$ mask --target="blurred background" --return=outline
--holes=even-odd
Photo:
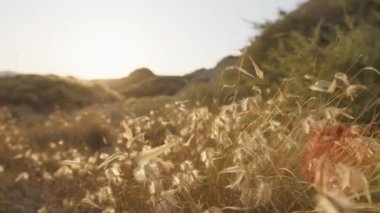
[[[69,75],[84,79],[115,78],[124,77],[136,68],[147,67],[162,75],[182,75],[203,67],[212,67],[222,58],[227,55],[239,53],[259,31],[253,28],[253,23],[262,23],[275,20],[278,16],[278,10],[290,11],[303,1],[297,0],[277,1],[279,0],[259,1],[244,0],[232,1],[203,0],[187,1],[165,0],[123,1],[119,0],[103,1],[98,0],[64,1],[39,0],[35,1],[16,0],[16,1],[0,1],[0,27],[1,31],[0,40],[0,70],[6,70],[24,73],[50,73],[64,76]]]

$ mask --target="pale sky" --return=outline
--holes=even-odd
[[[0,0],[0,70],[15,70],[19,72],[65,75],[70,75],[84,79],[123,77],[133,70],[140,67],[147,67],[153,70],[156,74],[167,75],[181,75],[195,70],[202,67],[212,67],[222,58],[231,54],[238,54],[240,49],[246,46],[248,42],[256,33],[249,21],[261,23],[267,20],[274,20],[277,16],[279,8],[289,11],[295,9],[303,0]]]

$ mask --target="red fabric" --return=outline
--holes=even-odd
[[[345,157],[344,150],[335,143],[335,142],[344,140],[346,138],[352,138],[360,136],[356,133],[353,133],[349,127],[342,125],[334,125],[325,128],[318,132],[313,135],[305,144],[302,154],[302,171],[304,176],[308,181],[313,182],[315,177],[315,172],[311,165],[314,159],[319,159],[325,155],[334,163],[338,163],[340,161]]]

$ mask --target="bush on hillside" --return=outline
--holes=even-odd
[[[56,109],[67,110],[75,109],[97,103],[104,103],[118,100],[118,96],[99,85],[93,84],[84,84],[75,80],[66,79],[55,76],[22,75],[17,75],[0,78],[0,105],[12,107],[25,107],[37,112],[44,113],[49,113]],[[23,114],[17,114],[17,110],[15,116],[23,116]]]

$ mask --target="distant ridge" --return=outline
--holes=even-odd
[[[75,109],[94,104],[116,101],[119,99],[118,94],[108,90],[101,85],[94,83],[79,80],[72,78],[65,78],[53,75],[36,75],[24,74],[22,75],[4,76],[0,78],[0,106],[8,106],[14,108],[28,108],[40,112],[50,112],[56,109],[67,110]]]
[[[64,77],[53,75],[25,74],[20,74],[13,71],[0,71],[0,106],[27,106],[34,110],[44,112],[48,112],[53,110],[57,107],[61,109],[72,109],[98,103],[110,102],[127,98],[151,97],[160,96],[175,96],[186,91],[192,85],[196,85],[197,82],[207,82],[213,79],[227,67],[237,65],[238,60],[238,56],[227,56],[221,60],[212,68],[207,69],[203,68],[195,71],[183,76],[164,76],[156,75],[153,71],[148,68],[144,67],[133,70],[128,76],[116,79],[101,79],[89,81],[83,80],[79,80],[73,77]]]
[[[225,57],[218,62],[215,67],[208,69],[202,68],[195,71],[189,74],[185,75],[186,76],[190,78],[194,81],[208,81],[215,78],[218,74],[227,68],[231,66],[238,66],[239,56],[234,56],[230,55]]]
[[[126,77],[121,78],[117,79],[101,80],[96,81],[100,83],[117,92],[126,98],[137,97],[148,97],[159,96],[163,95],[166,96],[170,96],[174,95],[185,86],[187,83],[186,79],[182,76],[159,76],[154,74],[154,72],[147,68],[140,68],[133,71]]]
[[[233,66],[237,66],[239,57],[230,55],[230,56],[225,57],[221,60],[212,68],[207,69],[203,68],[197,70],[183,76],[162,76],[154,74],[154,72],[148,68],[139,68],[133,71],[127,76],[122,78],[103,80],[99,79],[94,81],[100,83],[117,92],[126,98],[137,97],[171,96],[176,95],[180,92],[182,92],[188,88],[188,86],[197,82],[208,82],[216,78],[216,76],[228,67]]]
[[[0,71],[0,77],[13,76],[18,75],[18,73],[11,71],[6,71],[8,70],[4,71]]]

